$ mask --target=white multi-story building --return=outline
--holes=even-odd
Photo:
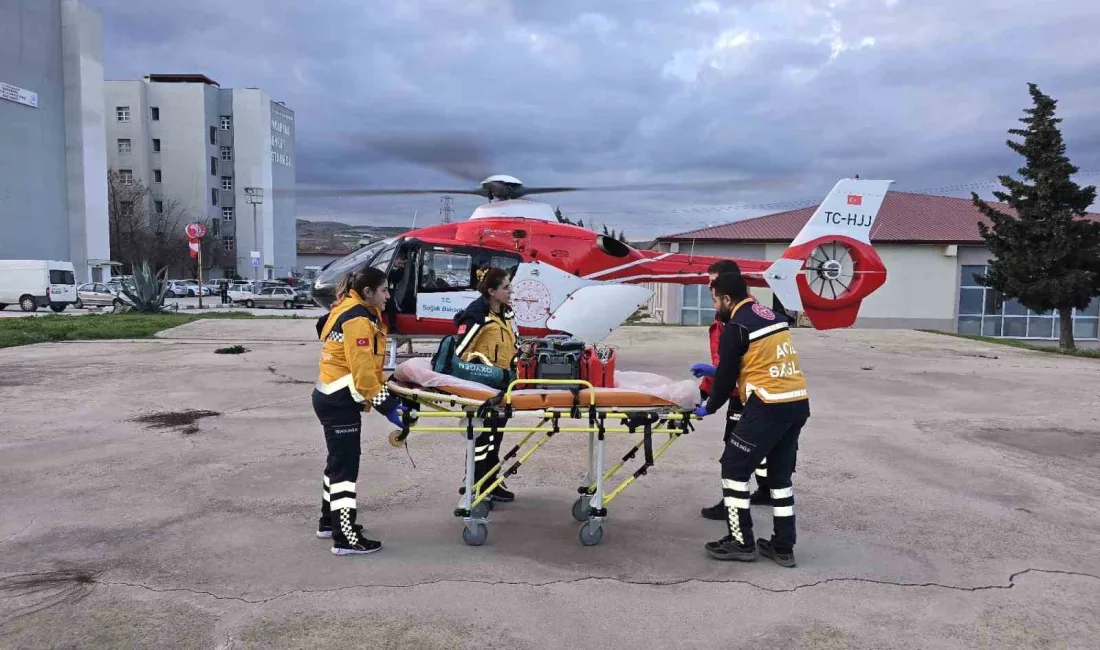
[[[285,276],[296,270],[296,209],[293,194],[276,192],[295,188],[294,112],[259,89],[224,89],[203,74],[170,75],[151,74],[138,81],[110,81],[106,82],[107,144],[110,169],[118,171],[123,182],[135,178],[150,187],[155,210],[162,209],[164,200],[177,201],[194,219],[211,223],[207,236],[214,238],[227,251],[233,251],[236,262],[219,270],[226,276],[269,278]],[[262,191],[262,203],[249,203],[253,187]]]
[[[78,281],[104,281],[110,275],[104,116],[103,111],[102,19],[97,12],[77,0],[1,0],[0,5],[0,259],[47,259],[73,262]]]

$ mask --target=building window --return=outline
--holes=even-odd
[[[221,130],[229,130],[231,127],[231,116],[220,116],[220,124]]]
[[[160,121],[160,114],[159,107],[151,107],[151,117],[152,121]]]
[[[211,188],[211,201],[212,205],[217,206],[218,204],[218,192],[217,188]]]
[[[228,191],[233,191],[233,178],[228,176],[221,176],[221,186],[223,190]]]
[[[227,251],[231,251],[235,250],[235,240],[227,237],[223,239],[223,249]]]
[[[220,152],[220,156],[222,161],[232,161],[232,155],[231,148],[227,146],[222,146]]]
[[[119,174],[120,182],[125,185],[129,185],[133,184],[133,174],[132,170],[128,169],[120,169]]]
[[[227,279],[235,278],[237,275],[235,266],[226,266],[223,270],[223,276]]]
[[[162,169],[153,169],[153,179],[154,183],[162,183]]]
[[[682,294],[680,323],[684,325],[708,325],[716,318],[710,291],[707,285],[684,285]]]
[[[120,208],[121,216],[128,217],[133,214],[133,201],[120,201]]]
[[[209,126],[209,140],[211,145],[216,144],[216,128],[213,126]]]
[[[217,237],[220,235],[220,226],[221,222],[216,219],[211,221],[211,232],[212,236]]]
[[[157,153],[161,152],[161,139],[152,139],[152,148],[153,152]]]
[[[131,139],[118,139],[117,143],[118,153],[121,154],[130,154],[132,151],[132,143]]]
[[[1058,339],[1060,334],[1060,317],[1056,312],[1040,313],[1026,308],[1015,299],[1006,300],[997,290],[980,286],[974,276],[983,276],[988,271],[985,265],[963,265],[960,279],[957,332],[962,334],[1025,339]],[[1085,310],[1075,310],[1069,315],[1073,320],[1075,338],[1088,339],[1098,339],[1098,324],[1100,320],[1100,299],[1093,299]]]
[[[228,223],[233,221],[234,217],[234,208],[231,206],[227,206],[222,208],[222,220]]]
[[[154,210],[156,214],[161,215],[164,213],[164,204],[162,200],[154,200]]]
[[[213,177],[217,175],[217,159],[214,157],[210,157],[210,173]]]
[[[116,109],[116,118],[118,122],[130,122],[130,106],[117,106]]]

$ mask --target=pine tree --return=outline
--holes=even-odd
[[[1081,188],[1070,179],[1078,170],[1065,155],[1065,146],[1058,124],[1063,120],[1055,117],[1056,100],[1042,93],[1034,83],[1028,83],[1034,106],[1024,111],[1027,116],[1019,119],[1027,128],[1010,129],[1009,134],[1024,138],[1022,142],[1006,141],[1007,146],[1025,158],[1026,165],[1018,170],[1021,181],[1002,174],[998,180],[1008,191],[996,191],[993,196],[1014,209],[1016,216],[1004,214],[972,194],[973,203],[991,222],[992,228],[981,222],[978,227],[993,256],[987,275],[975,277],[979,284],[996,289],[1008,298],[1014,298],[1031,310],[1042,313],[1057,309],[1061,316],[1060,348],[1074,349],[1071,309],[1085,309],[1093,297],[1100,295],[1100,223],[1081,218],[1096,198],[1096,187]]]

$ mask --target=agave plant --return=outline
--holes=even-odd
[[[133,304],[132,310],[143,313],[155,313],[164,310],[164,301],[168,288],[168,283],[163,280],[168,268],[154,274],[147,262],[143,262],[142,267],[135,270],[131,283],[124,283],[121,290]]]

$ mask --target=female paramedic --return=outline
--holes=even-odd
[[[352,274],[345,294],[318,323],[318,335],[323,344],[319,366],[319,379],[312,395],[313,407],[324,431],[328,454],[323,480],[323,497],[317,537],[333,539],[332,554],[337,555],[356,555],[373,553],[382,547],[382,543],[365,537],[361,524],[356,524],[356,499],[360,452],[361,413],[373,408],[397,426],[402,424],[400,407],[396,398],[387,391],[383,375],[387,331],[381,315],[389,295],[386,275],[377,269],[368,268]]]
[[[455,338],[459,339],[455,353],[462,361],[479,362],[506,370],[513,370],[517,351],[517,334],[514,327],[514,314],[510,306],[511,294],[510,276],[507,271],[498,268],[479,271],[480,278],[478,288],[482,296],[453,318],[458,330]],[[475,483],[499,463],[499,449],[504,434],[484,432],[475,440]],[[514,495],[502,483],[489,495],[493,501],[508,502],[514,500]],[[495,473],[482,484],[487,485],[496,480]],[[504,419],[497,419],[499,426],[504,426]]]

